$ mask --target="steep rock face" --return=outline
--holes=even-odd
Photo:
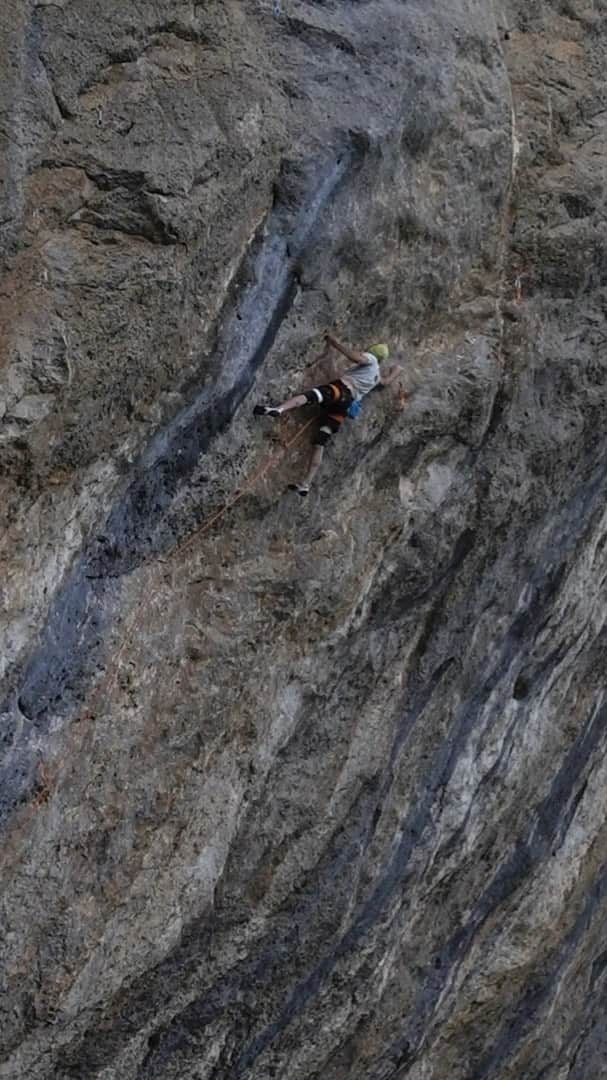
[[[2,1077],[198,1078],[581,1077],[600,1076],[605,1060],[605,618],[604,321],[605,10],[603,3],[396,3],[247,2],[118,4],[67,0],[3,13],[2,356],[2,708]],[[313,359],[328,324],[360,343],[386,338],[402,353],[410,401],[391,389],[369,396],[363,417],[340,433],[305,507],[283,495],[308,451],[308,416],[254,425],[250,405],[329,376],[329,361]]]

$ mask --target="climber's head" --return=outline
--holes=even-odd
[[[371,346],[367,351],[375,356],[378,361],[384,361],[388,359],[390,355],[388,345],[382,343]]]

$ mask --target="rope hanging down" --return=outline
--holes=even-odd
[[[270,456],[266,464],[256,471],[243,488],[239,489],[232,498],[225,503],[215,515],[205,522],[181,545],[176,548],[172,555],[181,554],[203,535],[218,521],[246,494],[252,489],[256,482],[269,472],[289,448],[293,446],[314,421],[314,416],[300,427],[293,437],[282,446],[276,454]]]

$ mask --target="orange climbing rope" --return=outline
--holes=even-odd
[[[261,478],[269,472],[314,422],[313,417],[297,430],[295,434],[250,477],[244,486],[237,491],[213,516],[206,521],[184,542],[175,548],[170,557],[174,558],[178,554],[182,554],[213,527]],[[99,682],[93,694],[87,710],[81,720],[90,722],[94,720],[96,711],[104,692],[109,691],[118,675],[122,656],[143,616],[149,607],[148,599],[150,594],[142,590],[142,596],[135,604],[133,614],[125,629],[113,663]],[[40,762],[38,769],[39,788],[20,825],[0,855],[0,867],[4,866],[18,839],[25,830],[35,812],[50,799],[53,777],[45,762]],[[63,753],[54,771],[55,777],[70,750],[75,747],[75,738],[73,734],[66,742]]]
[[[256,471],[243,488],[239,489],[232,498],[225,503],[215,515],[205,522],[181,545],[176,548],[174,554],[181,554],[190,547],[192,543],[203,535],[218,521],[249,491],[262,476],[266,475],[290,447],[295,444],[298,440],[314,421],[313,417],[300,427],[293,437],[284,444],[276,454],[270,456],[266,464]]]
[[[297,430],[294,436],[283,445],[276,454],[271,455],[266,462],[249,479],[211,518],[206,521],[185,541],[174,549],[171,558],[183,553],[210,530],[246,494],[250,491],[261,477],[267,474],[278,462],[289,448],[294,445],[314,421],[313,417]],[[123,652],[140,620],[149,606],[144,600],[135,605],[133,616],[126,628],[114,662],[105,678],[100,681],[84,719],[91,719],[103,690],[111,687],[118,672]]]
[[[283,445],[276,454],[271,455],[265,464],[260,467],[249,479],[246,484],[209,519],[205,522],[184,542],[175,548],[171,557],[182,554],[196,541],[200,540],[247,492],[251,490],[260,478],[268,473],[278,462],[289,448],[294,445],[314,421],[313,417],[297,430],[294,436]],[[86,719],[90,719],[104,689],[110,688],[118,671],[122,654],[139,622],[139,617],[143,615],[149,606],[144,600],[140,604],[136,604],[133,617],[128,625],[117,653],[115,661],[107,675],[100,683],[93,698],[93,702],[86,715]]]

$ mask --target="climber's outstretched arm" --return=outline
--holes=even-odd
[[[354,364],[365,364],[369,362],[365,356],[360,352],[350,348],[339,341],[335,336],[328,332],[325,336],[327,342],[341,353]]]
[[[313,357],[311,361],[305,365],[307,369],[328,360],[331,352],[331,347],[328,341],[325,339],[324,347],[322,352]]]
[[[398,364],[393,364],[381,375],[380,382],[380,386],[389,386],[400,375],[404,373],[404,369]]]

